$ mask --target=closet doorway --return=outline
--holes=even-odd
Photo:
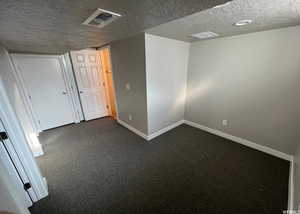
[[[114,91],[111,64],[110,58],[109,47],[98,50],[90,49],[78,51],[71,51],[70,53],[72,61],[79,94],[81,102],[83,112],[85,120],[90,120],[99,118],[107,116],[111,116],[116,119],[117,113],[115,102],[115,95]]]
[[[32,119],[36,125],[39,132],[45,130],[61,126],[75,122],[74,111],[72,104],[70,88],[67,87],[67,80],[65,72],[66,70],[64,58],[60,55],[42,55],[20,54],[11,54],[16,70],[16,75],[24,94],[25,95],[24,100],[26,100],[32,113]]]
[[[101,60],[103,70],[103,74],[106,87],[105,86],[106,91],[106,95],[108,104],[109,115],[113,117],[114,119],[118,119],[117,118],[116,101],[115,94],[113,78],[113,75],[111,62],[110,49],[109,47],[106,47],[99,49]]]

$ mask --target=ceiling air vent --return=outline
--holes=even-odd
[[[112,22],[117,19],[121,17],[121,15],[110,11],[98,8],[96,11],[83,22],[84,25],[93,26],[100,28],[101,28]]]
[[[206,31],[208,32],[203,32],[195,34],[190,35],[191,37],[199,39],[207,39],[214,38],[219,36],[218,34],[210,31]]]

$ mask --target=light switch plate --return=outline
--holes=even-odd
[[[131,87],[129,83],[126,83],[125,87],[127,91],[131,90]]]

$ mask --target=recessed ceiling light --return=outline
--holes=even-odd
[[[219,36],[218,34],[210,31],[205,31],[207,32],[203,32],[190,35],[192,37],[199,39],[205,39],[214,38]]]
[[[253,21],[249,19],[245,20],[241,20],[233,24],[236,26],[242,26],[247,25],[252,23]]]

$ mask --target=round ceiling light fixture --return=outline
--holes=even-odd
[[[236,26],[243,26],[251,24],[253,21],[249,19],[245,20],[241,20],[233,24]]]

